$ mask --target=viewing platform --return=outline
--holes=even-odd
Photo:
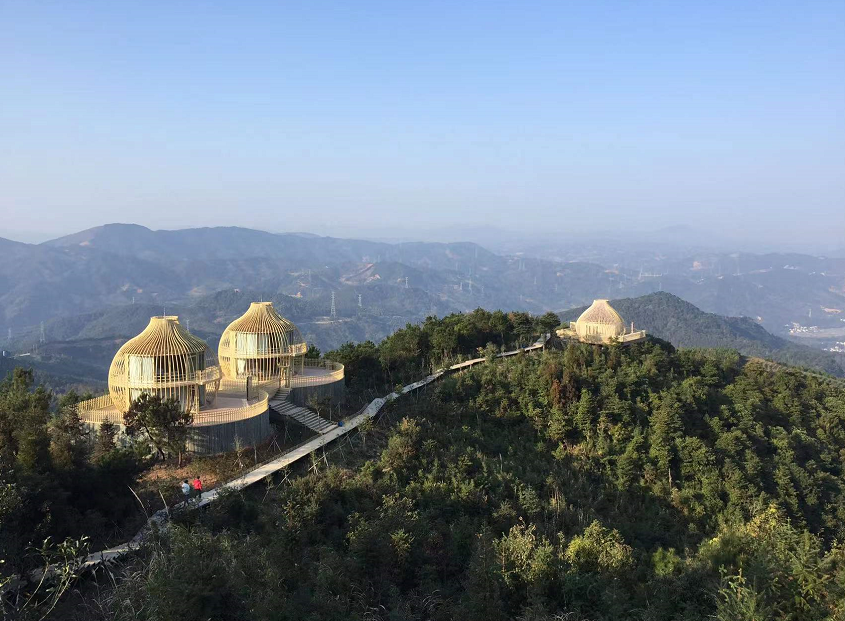
[[[269,399],[281,388],[289,388],[289,400],[296,405],[307,407],[313,399],[329,399],[334,403],[341,403],[345,397],[344,365],[332,361],[312,359],[305,359],[300,371],[291,377],[288,386],[283,386],[280,378],[255,383],[250,379],[222,379],[215,397],[204,404],[199,411],[193,413],[193,420],[188,436],[188,451],[204,454],[223,452],[233,449],[236,437],[245,444],[249,445],[263,441],[272,434],[269,415]],[[123,421],[124,414],[115,406],[110,394],[78,403],[78,413],[83,424],[95,428],[107,421],[113,423],[121,433],[125,432]]]
[[[575,322],[570,322],[568,327],[559,329],[555,332],[559,337],[575,339],[581,342],[600,345],[621,344],[627,344],[641,341],[646,339],[647,335],[644,330],[635,331],[632,322],[629,330],[620,315],[609,303],[607,299],[597,299],[580,316]]]
[[[242,316],[231,323],[224,332],[219,345],[219,361],[204,341],[183,328],[176,316],[153,316],[146,329],[123,345],[114,356],[109,372],[109,393],[77,404],[80,421],[92,431],[108,421],[117,427],[121,438],[125,438],[124,416],[142,394],[173,400],[181,410],[193,417],[188,430],[187,449],[204,455],[228,451],[239,445],[256,445],[274,433],[270,421],[270,400],[281,407],[280,397],[295,407],[302,420],[311,421],[299,410],[312,407],[319,410],[327,403],[337,405],[345,399],[344,365],[330,361],[307,357],[308,347],[295,325],[278,314],[270,302],[255,302]]]

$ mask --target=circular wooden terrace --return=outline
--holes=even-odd
[[[344,368],[342,364],[324,360],[305,359],[299,372],[292,376],[286,384],[280,377],[255,383],[252,378],[222,379],[214,399],[193,412],[193,421],[189,429],[188,449],[195,452],[205,454],[222,452],[232,450],[238,441],[250,445],[260,442],[273,435],[270,423],[269,400],[280,392],[293,403],[307,407],[313,399],[328,399],[337,404],[344,399]],[[107,420],[124,432],[123,412],[117,408],[112,395],[108,394],[78,403],[78,411],[82,424],[95,429]]]
[[[224,381],[219,390],[213,404],[205,406],[193,414],[192,427],[218,424],[235,421],[248,419],[266,412],[269,397],[268,393],[260,388],[254,388],[250,395],[246,394],[245,386],[233,386]],[[81,422],[98,425],[107,421],[123,426],[123,413],[115,407],[110,395],[104,395],[100,397],[78,403],[78,410]]]

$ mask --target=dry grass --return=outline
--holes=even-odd
[[[190,482],[198,475],[203,483],[203,490],[207,491],[242,474],[257,465],[280,455],[316,434],[312,431],[292,421],[287,426],[287,434],[279,427],[279,435],[255,447],[245,447],[241,450],[210,456],[189,455],[184,458],[182,467],[178,467],[176,459],[155,463],[141,474],[134,490],[144,506],[118,524],[113,524],[102,532],[87,533],[91,540],[90,550],[102,549],[128,541],[144,526],[148,515],[182,501],[181,482],[187,478]]]

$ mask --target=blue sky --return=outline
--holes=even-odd
[[[845,237],[845,2],[301,2],[0,2],[0,231],[56,234],[114,221],[136,222],[154,228],[233,224],[277,231],[302,230],[351,236],[479,223],[522,232],[645,230],[678,224],[787,237]]]

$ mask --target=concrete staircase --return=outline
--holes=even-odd
[[[293,404],[290,400],[290,389],[282,387],[269,399],[269,406],[272,414],[274,413],[279,417],[287,416],[318,433],[323,434],[337,427],[337,423],[330,422],[322,418],[310,409]]]

